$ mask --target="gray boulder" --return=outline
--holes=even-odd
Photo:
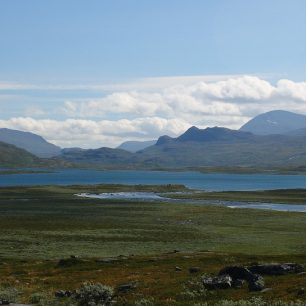
[[[250,291],[262,291],[265,287],[265,282],[263,277],[259,275],[254,275],[253,279],[249,280],[249,284],[248,287]]]
[[[304,266],[296,263],[286,263],[282,264],[278,263],[271,263],[269,264],[259,264],[248,267],[249,270],[253,273],[264,275],[283,275],[293,273],[300,273],[304,271]]]
[[[244,280],[248,281],[253,279],[254,275],[250,270],[245,267],[241,266],[230,266],[222,269],[220,271],[218,275],[227,275],[231,276],[231,278],[235,280],[237,279]]]
[[[232,280],[231,276],[227,275],[221,275],[219,276],[212,277],[208,276],[203,276],[202,279],[203,286],[207,289],[211,290],[220,289],[226,289],[231,287],[232,285]]]

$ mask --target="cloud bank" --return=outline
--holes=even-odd
[[[195,125],[203,128],[209,126],[223,126],[231,128],[238,128],[252,117],[260,113],[277,109],[283,109],[306,114],[306,82],[295,82],[285,79],[280,79],[275,85],[263,79],[255,76],[237,76],[213,81],[194,79],[185,82],[177,81],[178,85],[162,86],[144,87],[141,91],[139,84],[133,89],[116,91],[97,99],[72,99],[64,100],[62,105],[57,111],[65,119],[59,120],[51,120],[46,117],[37,119],[29,110],[22,116],[0,121],[0,126],[27,131],[39,134],[52,142],[65,147],[75,146],[88,147],[115,146],[126,140],[142,140],[153,139],[165,134],[175,136],[185,131],[188,127]],[[41,110],[40,115],[48,116]],[[169,85],[169,80],[165,83]]]

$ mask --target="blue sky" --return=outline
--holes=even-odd
[[[304,91],[303,83],[306,79],[306,62],[304,58],[306,53],[306,0],[255,1],[239,0],[156,0],[152,1],[146,0],[54,0],[50,1],[28,0],[0,1],[0,89],[1,125],[38,132],[48,139],[63,146],[77,145],[86,147],[90,146],[115,145],[126,138],[141,139],[154,138],[163,133],[178,134],[191,123],[202,126],[223,124],[229,127],[238,127],[256,113],[270,109],[276,105],[271,97],[243,108],[240,103],[218,96],[208,101],[207,94],[200,102],[199,107],[203,114],[202,119],[185,112],[191,119],[180,118],[174,109],[182,111],[187,108],[176,106],[195,102],[189,101],[191,88],[200,82],[213,83],[240,78],[244,75],[256,77],[276,88],[279,79],[292,80],[293,91]],[[88,135],[71,141],[64,135],[59,139],[58,130],[49,135],[43,120],[54,120],[62,127],[66,120],[79,120],[78,134],[82,132],[82,120],[93,122],[112,121],[115,128],[120,120],[142,120],[149,126],[153,118],[163,120],[182,119],[169,128],[165,122],[159,129],[136,131],[141,128],[134,122],[130,133],[99,136],[88,139]],[[303,100],[290,97],[289,109],[303,112]],[[141,100],[147,100],[144,104],[164,110],[141,114],[134,109],[142,109]],[[188,88],[183,92],[172,94],[173,102],[166,93],[179,86]],[[13,118],[33,120],[31,125],[12,123]],[[218,104],[221,111],[213,111],[212,103],[226,103],[223,108]],[[226,112],[229,117],[237,117],[233,122],[225,120]],[[234,109],[237,105],[241,108],[233,115]],[[233,86],[245,86],[245,81]],[[100,127],[96,133],[104,134]],[[250,102],[247,95],[245,105]],[[86,111],[90,107],[98,110]],[[192,94],[192,99],[198,99]]]

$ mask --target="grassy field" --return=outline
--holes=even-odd
[[[156,305],[190,305],[203,300],[213,301],[223,298],[237,299],[251,297],[246,288],[219,291],[187,301],[182,295],[189,281],[196,279],[202,274],[192,275],[187,270],[193,266],[199,266],[202,273],[215,273],[225,265],[247,263],[257,261],[295,261],[306,264],[306,214],[242,209],[235,210],[223,207],[188,204],[188,200],[181,204],[168,203],[89,199],[75,196],[76,193],[87,192],[145,191],[168,192],[185,190],[184,186],[134,186],[106,185],[105,186],[33,187],[0,188],[0,286],[14,286],[23,292],[20,299],[25,302],[29,302],[29,296],[36,292],[52,293],[59,289],[75,289],[84,281],[96,281],[113,286],[132,281],[137,281],[138,285],[136,289],[120,297],[121,305],[133,305],[134,301],[142,297],[154,296]],[[289,300],[300,298],[297,294],[297,289],[306,286],[306,275],[276,277],[267,278],[267,285],[274,288],[271,292],[254,296],[263,295],[265,299],[278,298]],[[74,255],[81,259],[67,267],[57,267],[58,260]],[[295,191],[286,195],[295,201]],[[181,273],[174,270],[175,266],[182,267]],[[109,260],[96,260],[102,258],[112,258]],[[277,197],[283,197],[281,191]],[[255,198],[257,194],[248,195]]]
[[[211,192],[195,192],[191,194],[181,194],[169,195],[170,197],[189,200],[192,199],[215,200],[241,201],[260,202],[270,203],[301,204],[306,204],[306,189],[281,189],[277,190],[250,191],[233,191]]]

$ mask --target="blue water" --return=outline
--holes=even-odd
[[[193,199],[188,200],[184,199],[179,199],[171,198],[167,197],[167,194],[158,194],[150,192],[117,192],[115,193],[103,193],[97,194],[83,193],[77,194],[77,196],[87,198],[94,198],[103,200],[108,199],[130,200],[151,201],[159,201],[173,203],[186,203],[204,205],[212,205],[225,206],[231,208],[239,208],[271,210],[277,211],[290,212],[306,212],[306,204],[299,205],[291,204],[267,203],[259,202],[261,203],[241,201],[217,200]]]
[[[207,174],[196,172],[179,172],[157,171],[107,171],[75,170],[61,170],[50,173],[22,174],[0,175],[0,186],[46,185],[100,184],[182,184],[190,188],[213,191],[228,190],[257,190],[280,189],[285,189],[306,188],[306,175],[279,175],[257,174]]]

